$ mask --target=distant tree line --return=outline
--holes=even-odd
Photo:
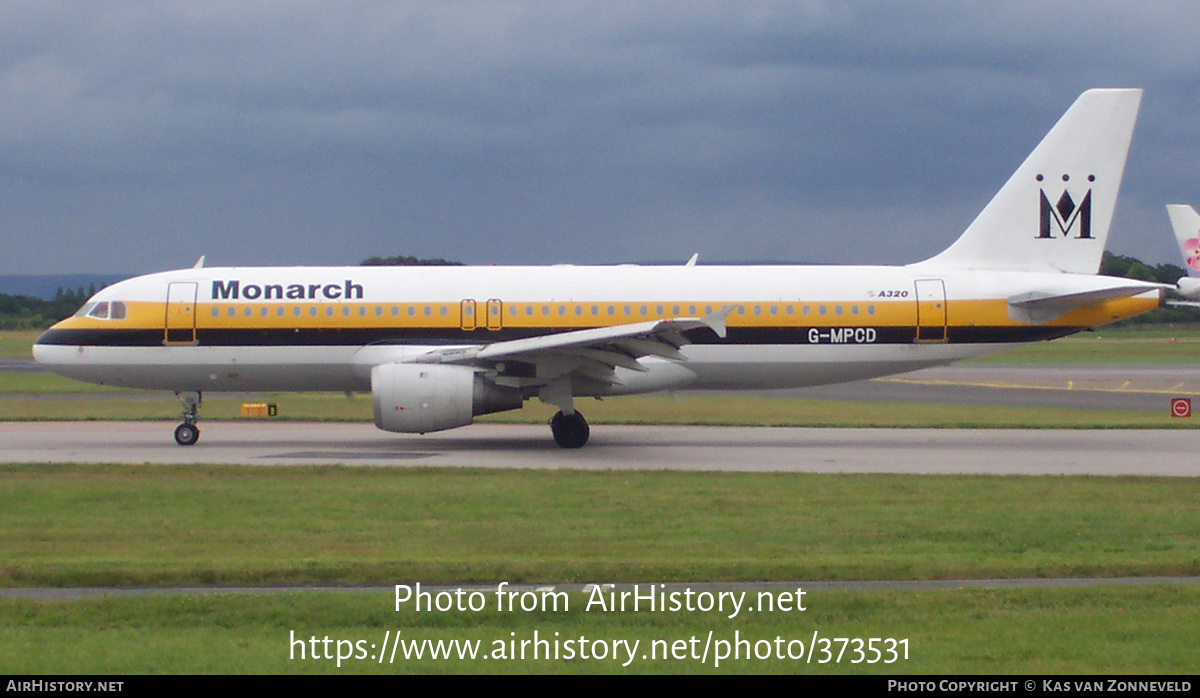
[[[439,258],[420,258],[409,256],[404,256],[384,257],[372,256],[361,262],[359,266],[462,266],[463,262],[452,261]]]
[[[1099,274],[1174,285],[1180,278],[1187,275],[1186,269],[1181,266],[1173,264],[1161,264],[1150,266],[1132,256],[1116,255],[1105,251]],[[1185,307],[1165,307],[1122,321],[1117,325],[1144,324],[1200,323],[1200,309]]]
[[[1115,255],[1106,251],[1103,256],[1099,274],[1104,275],[1121,277],[1159,283],[1174,284],[1182,277],[1188,274],[1184,267],[1173,264],[1160,264],[1152,267],[1131,256]]]
[[[32,296],[0,294],[0,330],[38,330],[47,328],[54,323],[75,313],[87,299],[96,293],[96,287],[93,283],[87,290],[82,287],[74,290],[59,287],[53,300],[46,300]]]

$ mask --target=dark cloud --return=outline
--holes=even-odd
[[[352,263],[372,254],[417,254],[484,263],[606,262],[684,258],[698,250],[705,259],[904,263],[932,255],[955,238],[1079,92],[1094,86],[1142,86],[1147,91],[1109,247],[1173,262],[1163,203],[1200,201],[1197,159],[1200,63],[1194,29],[1200,8],[1188,3],[1079,3],[637,2],[258,2],[155,3],[113,2],[7,4],[0,13],[0,235],[5,251],[0,273],[147,271],[189,264],[202,253],[214,264]]]

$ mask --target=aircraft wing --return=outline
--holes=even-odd
[[[1150,291],[1175,288],[1170,285],[1135,281],[1129,283],[1105,286],[1086,290],[1058,289],[1036,290],[1008,297],[1009,313],[1011,318],[1032,324],[1044,324],[1077,308],[1108,299],[1136,296]]]
[[[637,361],[640,357],[653,356],[676,360],[685,360],[678,348],[690,343],[685,333],[694,330],[707,329],[722,337],[726,335],[725,319],[734,306],[729,306],[702,318],[678,318],[572,331],[493,343],[482,346],[436,350],[408,359],[412,363],[441,363],[475,365],[490,369],[502,362],[521,362],[533,364],[536,368],[535,383],[574,373],[592,379],[610,383],[615,382],[614,369],[624,368],[643,373],[648,369]]]

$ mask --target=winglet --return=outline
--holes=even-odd
[[[698,262],[699,253],[694,253],[688,261],[686,262],[685,267],[691,267],[696,266],[697,260]]]
[[[707,315],[699,320],[715,332],[721,338],[727,337],[726,318],[736,307],[732,305],[728,305],[715,312]]]
[[[193,269],[200,269],[204,267],[206,257],[202,254],[193,267]]]

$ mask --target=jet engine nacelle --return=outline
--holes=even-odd
[[[474,416],[522,407],[523,397],[519,390],[497,386],[468,367],[428,364],[405,364],[395,363],[374,366],[371,376],[375,425],[386,432],[423,433],[448,429],[471,424]]]

